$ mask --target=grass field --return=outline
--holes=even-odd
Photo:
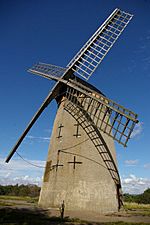
[[[16,200],[20,201],[20,200],[24,201],[28,201],[26,202],[31,201],[38,202],[38,198],[40,197],[36,197],[32,198],[34,197],[22,196],[12,196],[0,195],[0,201],[5,200]]]
[[[133,225],[138,224],[136,225],[150,224],[150,205],[139,204],[133,203],[125,203],[125,213],[116,215],[117,214],[112,214],[110,218],[114,220],[114,217],[118,218],[123,221],[109,222],[105,222],[104,223],[103,218],[98,220],[100,222],[93,222],[89,221],[81,220],[77,218],[70,218],[69,216],[65,217],[63,221],[61,220],[59,216],[53,216],[50,211],[39,208],[38,208],[37,204],[38,198],[23,197],[11,196],[0,196],[0,224],[3,225],[47,225],[51,224],[54,225],[56,224],[77,225],[81,224],[82,225]],[[128,220],[130,218],[135,220],[134,222],[126,221],[125,222],[126,217]],[[109,218],[107,215],[107,220],[109,220]],[[142,222],[138,222],[141,220],[142,219]],[[144,221],[145,218],[146,224]]]
[[[124,206],[126,211],[130,213],[131,214],[132,214],[139,216],[137,215],[145,216],[149,216],[150,218],[150,204],[145,204],[129,203],[125,203]]]

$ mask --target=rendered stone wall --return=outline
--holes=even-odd
[[[47,166],[45,173],[39,201],[39,205],[43,207],[59,207],[64,200],[66,210],[82,211],[86,212],[87,211],[99,213],[113,212],[118,210],[118,198],[115,184],[101,156],[84,130],[79,125],[78,136],[76,138],[77,131],[76,120],[63,108],[64,102],[62,102],[59,107],[55,120],[48,153]],[[114,143],[112,139],[106,135],[102,134],[112,154],[114,161],[116,162]],[[76,161],[79,162],[74,164],[69,162],[74,162],[74,156]],[[55,164],[64,165],[56,167]],[[61,132],[59,126],[62,125]],[[58,155],[58,150],[60,151]]]

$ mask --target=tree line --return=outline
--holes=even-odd
[[[24,184],[20,185],[16,184],[17,185],[5,185],[7,186],[0,185],[0,195],[18,196],[26,196],[35,197],[39,196],[40,192],[40,190],[41,188],[36,185],[22,185]]]
[[[150,204],[150,188],[149,188],[142,193],[142,194],[135,195],[127,194],[129,193],[123,194],[123,201],[126,202],[133,202],[141,204]]]

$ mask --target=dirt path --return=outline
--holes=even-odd
[[[75,218],[79,218],[80,220],[92,222],[104,223],[105,222],[117,222],[121,221],[131,223],[145,223],[150,224],[150,216],[148,216],[142,215],[142,212],[140,210],[140,214],[138,211],[130,212],[124,212],[109,214],[102,215],[98,214],[90,213],[91,212],[84,214],[86,213],[77,212],[65,211],[65,217]],[[48,209],[49,215],[52,216],[60,216],[60,213],[58,209]]]

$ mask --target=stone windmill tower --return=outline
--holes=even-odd
[[[117,167],[115,147],[114,146],[114,139],[125,146],[137,121],[137,115],[129,110],[109,99],[95,87],[86,82],[91,75],[102,61],[133,16],[119,9],[115,9],[105,22],[104,22],[65,68],[43,63],[39,63],[33,66],[29,71],[34,74],[57,81],[55,85],[43,103],[30,122],[5,161],[8,162],[15,152],[30,129],[43,111],[50,103],[54,99],[57,101],[58,109],[53,128],[48,154],[43,182],[39,202],[42,207],[59,207],[62,202],[65,202],[66,209],[77,211],[92,212],[108,212],[117,211],[121,206],[121,200],[120,196],[121,186],[120,179]]]

